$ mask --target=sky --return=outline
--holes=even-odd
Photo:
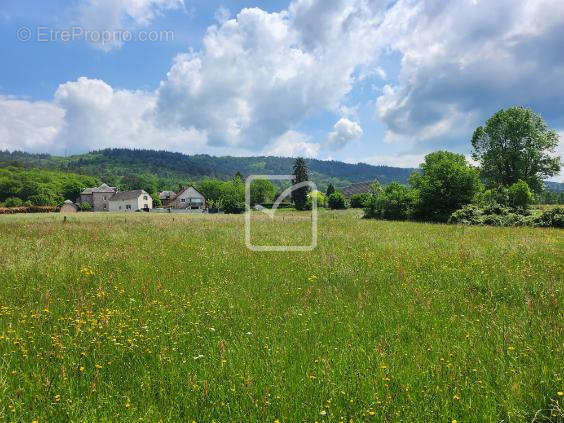
[[[517,105],[532,108],[562,135],[558,155],[564,151],[564,5],[561,0],[455,0],[434,2],[419,0],[54,0],[1,0],[0,13],[0,149],[67,155],[111,147],[163,149],[191,154],[300,156],[406,167],[418,166],[427,152],[443,149],[470,155],[472,132],[499,109]]]

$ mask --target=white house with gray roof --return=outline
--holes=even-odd
[[[109,212],[132,212],[140,210],[149,210],[153,208],[153,201],[151,196],[144,190],[135,190],[131,191],[117,192],[109,199]]]

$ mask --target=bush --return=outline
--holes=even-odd
[[[526,209],[533,203],[534,197],[527,183],[523,180],[519,180],[509,187],[508,191],[508,195],[509,203],[512,207]]]
[[[92,206],[90,203],[84,202],[79,205],[79,209],[84,212],[91,211],[93,207]]]
[[[370,194],[368,193],[358,193],[360,194],[355,194],[351,196],[350,205],[351,208],[364,208],[368,206],[370,199]]]
[[[452,224],[456,224],[471,225],[481,224],[481,220],[483,213],[482,209],[475,205],[467,205],[460,209],[454,212],[449,219],[448,223]]]
[[[319,191],[315,191],[308,193],[306,205],[306,210],[311,210],[313,206],[313,195],[316,195],[317,199],[317,207],[323,207],[325,203],[325,196]]]
[[[19,207],[23,205],[23,201],[19,198],[13,197],[6,199],[4,203],[5,207],[11,208],[15,207]]]
[[[223,209],[226,214],[239,214],[245,212],[245,203],[233,196],[225,196],[222,201],[223,205]]]
[[[369,203],[365,210],[365,218],[376,218],[388,220],[407,220],[412,217],[417,204],[418,194],[416,190],[412,190],[405,186],[395,182],[387,186],[378,194],[373,194],[370,198]]]
[[[564,207],[556,207],[545,211],[540,215],[535,217],[532,221],[533,225],[541,227],[545,227],[564,228]]]
[[[329,196],[327,200],[329,208],[334,210],[337,209],[346,209],[347,207],[347,201],[345,197],[342,192],[335,192]]]
[[[501,226],[520,226],[535,225],[528,213],[511,209],[495,203],[482,208],[476,205],[468,205],[458,210],[452,214],[448,221],[451,224],[476,225]]]

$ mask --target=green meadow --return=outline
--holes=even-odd
[[[216,215],[99,214],[59,215],[17,215],[0,217],[0,421],[174,421],[203,422],[258,421],[262,422],[383,421],[461,422],[472,421],[560,421],[564,418],[563,329],[564,231],[553,229],[472,227],[364,220],[355,210],[342,212],[320,211],[318,248],[311,252],[250,252],[244,245],[244,216]],[[271,219],[262,213],[253,214],[252,241],[288,244],[311,241],[310,214],[286,211]]]

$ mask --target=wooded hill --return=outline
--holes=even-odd
[[[209,177],[225,180],[230,179],[238,172],[245,176],[253,174],[290,174],[294,158],[276,157],[216,157],[208,155],[188,155],[163,151],[119,149],[107,149],[84,154],[65,157],[19,152],[0,152],[0,167],[14,166],[25,168],[40,168],[93,176],[113,186],[118,186],[129,178],[142,177],[154,180],[159,190],[176,189],[179,185]],[[414,169],[370,165],[361,163],[357,164],[309,159],[307,161],[313,181],[317,183],[320,189],[325,189],[330,182],[337,187],[343,187],[354,182],[379,180],[383,185],[394,181],[405,183]]]

